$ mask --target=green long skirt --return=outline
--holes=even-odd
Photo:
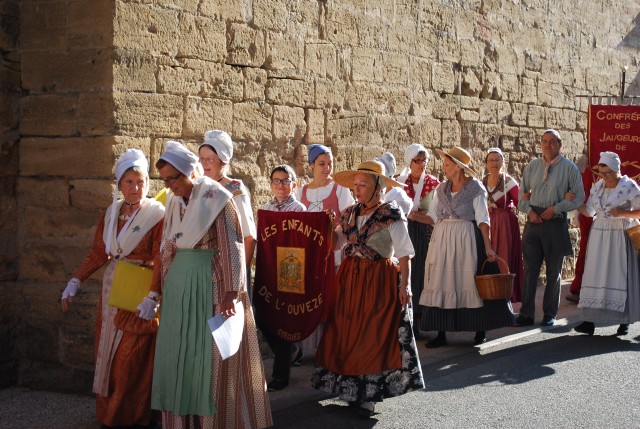
[[[213,316],[211,261],[216,251],[212,249],[178,249],[174,259],[168,270],[163,290],[160,326],[158,330],[154,367],[151,408],[169,412],[181,416],[187,415],[212,416],[216,411],[211,387],[212,355],[212,335],[206,322]]]

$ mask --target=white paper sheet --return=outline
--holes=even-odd
[[[238,301],[235,305],[236,314],[228,318],[219,314],[208,320],[208,324],[215,342],[218,348],[222,358],[224,360],[232,356],[238,351],[243,334],[245,316],[242,302]]]

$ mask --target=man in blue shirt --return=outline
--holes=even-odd
[[[546,263],[546,283],[543,302],[544,315],[541,326],[550,326],[555,323],[560,299],[560,282],[564,257],[572,254],[572,247],[568,229],[567,212],[576,209],[584,199],[584,191],[579,170],[575,164],[560,154],[562,144],[559,131],[548,129],[543,134],[541,140],[542,157],[533,160],[524,168],[520,189],[518,209],[527,214],[528,218],[523,232],[522,241],[523,257],[525,265],[522,306],[515,325],[533,325],[535,313],[535,297],[538,278],[542,262]],[[571,201],[564,199],[569,190],[577,196]]]

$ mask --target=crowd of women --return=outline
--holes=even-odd
[[[62,311],[68,312],[81,284],[106,263],[97,315],[94,390],[97,400],[97,419],[106,427],[151,427],[161,416],[163,428],[261,428],[273,425],[267,392],[287,388],[292,367],[299,362],[305,351],[316,351],[312,387],[338,396],[364,416],[373,415],[376,402],[425,387],[416,340],[425,332],[438,332],[425,346],[432,348],[447,345],[446,331],[475,331],[474,344],[486,342],[486,331],[515,324],[512,304],[523,297],[523,252],[517,210],[519,200],[534,203],[538,191],[528,186],[524,189],[505,170],[505,156],[499,148],[490,148],[485,155],[485,176],[474,170],[470,153],[459,146],[436,151],[442,161],[443,182],[427,171],[432,152],[418,143],[405,148],[401,173],[395,177],[396,159],[389,151],[352,169],[333,174],[333,156],[330,147],[316,144],[307,147],[312,181],[298,189],[295,171],[287,165],[274,166],[269,175],[272,198],[261,209],[280,212],[325,211],[335,216],[334,277],[327,281],[326,292],[334,303],[325,322],[305,341],[292,345],[259,326],[275,355],[271,382],[266,383],[250,299],[250,269],[256,242],[256,230],[249,193],[242,181],[228,177],[234,147],[230,136],[222,130],[207,131],[196,155],[179,142],[169,141],[155,165],[168,192],[164,204],[149,198],[149,166],[143,152],[130,148],[116,162],[113,202],[99,222],[91,250],[76,270],[62,295]],[[640,288],[637,253],[625,232],[640,219],[640,189],[634,181],[620,174],[620,159],[615,153],[604,152],[596,169],[602,179],[594,184],[587,202],[578,208],[584,216],[596,217],[588,244],[580,301],[585,320],[575,331],[593,335],[596,324],[619,323],[618,335],[627,334],[629,324],[640,319]],[[148,293],[134,310],[110,306],[110,295],[122,263],[153,269]],[[224,360],[206,322],[218,313],[228,317],[238,314],[245,319],[238,352]],[[509,299],[482,300],[475,286],[477,273],[514,273],[513,293]],[[545,160],[544,183],[559,161],[558,153]],[[571,189],[564,197],[569,201],[577,197]],[[158,319],[161,304],[162,324]]]

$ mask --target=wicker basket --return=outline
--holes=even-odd
[[[625,231],[628,235],[635,249],[639,252],[640,252],[640,225],[636,225],[636,226],[630,228]]]
[[[497,260],[502,262],[507,268],[507,273],[503,274],[477,275],[475,276],[475,280],[478,293],[482,300],[497,300],[510,299],[512,295],[513,283],[515,276],[516,275],[509,272],[508,264],[501,257],[496,257]],[[486,259],[482,266],[481,271],[483,271],[487,261]]]

